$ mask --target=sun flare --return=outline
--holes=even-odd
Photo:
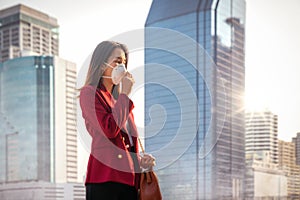
[[[269,106],[266,99],[262,98],[263,96],[264,95],[260,95],[253,93],[246,93],[245,96],[245,110],[248,111],[262,111],[268,108]]]

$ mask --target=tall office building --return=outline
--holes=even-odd
[[[295,145],[293,142],[288,142],[280,140],[279,141],[279,169],[283,170],[286,174],[288,179],[287,180],[287,189],[288,197],[291,199],[299,199],[300,197],[300,166],[296,164]]]
[[[153,0],[145,26],[145,142],[146,150],[156,156],[158,173],[164,199],[243,199],[243,183],[245,166],[244,137],[244,106],[242,101],[244,92],[244,79],[245,71],[244,64],[245,0],[181,0],[177,1],[167,0]]]
[[[59,51],[58,36],[58,26],[56,18],[51,17],[44,13],[21,4],[4,9],[0,10],[0,63],[10,59],[22,56],[23,53],[28,54],[28,52],[34,53],[40,55],[58,55]]]
[[[279,144],[278,146],[279,158],[278,163],[281,168],[287,168],[289,169],[295,166],[296,162],[295,151],[295,147],[294,143],[290,142],[286,142],[286,141],[279,140],[278,143]]]
[[[47,56],[29,56],[12,59],[0,64],[0,161],[0,183],[12,183],[26,181],[42,181],[56,183],[77,182],[77,143],[76,120],[76,112],[74,104],[74,99],[76,83],[76,66],[75,64],[57,57]]]
[[[273,164],[278,164],[278,119],[277,115],[276,115],[271,112],[266,110],[261,112],[246,112],[246,119],[246,154],[252,154],[261,151],[268,151],[271,158],[270,162],[275,163]]]
[[[298,165],[300,165],[300,132],[298,132],[296,136],[296,138],[295,136],[292,140],[295,145],[295,149],[296,163]]]

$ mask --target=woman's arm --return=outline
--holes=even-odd
[[[121,127],[123,127],[128,118],[128,117],[134,106],[132,101],[128,97],[128,96],[124,94],[120,94],[114,106],[110,113],[108,108],[108,106],[103,96],[100,95],[99,99],[95,97],[96,91],[92,86],[88,86],[81,89],[80,95],[80,104],[82,111],[83,118],[90,124],[94,130],[98,130],[102,132],[109,138],[115,138],[119,132]]]

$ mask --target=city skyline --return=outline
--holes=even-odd
[[[300,101],[300,94],[295,91],[300,91],[300,79],[296,78],[300,71],[300,60],[297,62],[297,50],[300,51],[300,39],[296,36],[300,34],[300,21],[297,20],[300,14],[296,12],[300,7],[300,2],[296,0],[290,0],[288,2],[265,0],[267,1],[251,0],[246,0],[246,90],[249,107],[262,108],[268,108],[278,115],[279,127],[279,138],[289,142],[300,130],[300,106],[296,104]],[[80,68],[88,56],[99,42],[110,38],[120,33],[143,27],[152,1],[148,0],[142,1],[132,0],[124,2],[117,0],[107,2],[103,1],[89,0],[82,4],[65,1],[60,1],[61,6],[58,7],[55,2],[48,1],[28,0],[2,0],[0,4],[1,9],[21,3],[42,11],[58,19],[58,23],[60,27],[60,57],[76,62],[78,70]],[[76,42],[79,47],[74,49],[74,42]],[[81,30],[76,27],[80,25],[83,29]],[[66,13],[64,7],[69,7]],[[129,69],[134,67],[129,64]],[[140,105],[137,109],[143,109]],[[267,76],[270,80],[265,80]],[[137,124],[142,124],[138,120]],[[265,54],[268,49],[270,52]],[[131,13],[134,9],[134,15]],[[253,103],[249,103],[250,99]],[[259,100],[257,96],[261,97]]]
[[[300,73],[300,60],[297,60],[297,54],[300,50],[300,39],[296,36],[300,34],[300,23],[297,11],[300,7],[300,2],[296,0],[289,0],[288,2],[265,0],[266,1],[252,0],[246,0],[246,99],[248,102],[248,107],[260,108],[261,109],[267,108],[278,115],[278,128],[279,138],[289,142],[300,130],[300,107],[298,104],[300,101],[300,81],[297,77]],[[103,1],[90,0],[83,3],[71,3],[68,1],[60,1],[61,6],[57,6],[56,2],[49,1],[27,0],[4,0],[0,2],[0,9],[12,6],[16,4],[21,3],[49,14],[49,15],[58,19],[58,23],[60,27],[60,56],[65,59],[70,60],[76,63],[79,70],[88,56],[93,50],[98,43],[102,41],[124,32],[144,27],[147,15],[152,1],[148,0],[141,1],[133,0],[125,1],[115,0],[107,2]],[[136,97],[136,110],[143,110],[143,106]],[[132,58],[129,64],[129,70],[135,67],[130,64],[134,61]],[[142,126],[143,120],[137,120],[137,124]],[[66,7],[68,7],[68,12],[64,12]]]
[[[251,101],[251,105],[248,105],[247,110],[257,110],[257,109],[262,112],[266,110],[270,111],[276,115],[277,116],[278,114],[279,128],[280,126],[280,113],[277,113],[282,109],[280,108],[285,108],[289,112],[291,108],[294,112],[294,116],[295,116],[293,124],[297,127],[297,122],[299,118],[296,113],[298,108],[297,105],[294,107],[289,105],[291,105],[292,104],[288,104],[289,106],[282,106],[286,104],[284,104],[280,107],[279,108],[273,107],[275,101],[270,101],[270,100],[276,91],[271,89],[269,90],[265,88],[268,86],[273,85],[277,86],[277,84],[281,83],[281,85],[285,85],[285,81],[287,81],[287,79],[279,80],[278,74],[266,73],[265,73],[263,68],[257,71],[254,71],[258,69],[254,69],[250,74],[250,78],[252,76],[253,82],[252,82],[248,80],[248,84],[252,85],[253,88],[250,87],[249,91],[246,97],[246,100]],[[134,95],[132,96],[134,101],[138,106],[139,107],[134,110],[139,113],[136,115],[138,119],[144,123],[144,118],[140,118],[140,115],[145,115],[143,114],[139,114],[142,113],[143,109],[139,110],[140,106],[144,106],[143,102],[141,105],[141,100],[138,95]],[[285,141],[291,141],[291,138],[296,136],[296,133],[300,131],[296,129],[296,132],[287,134],[287,135],[282,134],[282,137],[279,132],[279,139],[281,139]],[[294,85],[291,85],[289,88],[297,88],[297,81],[293,76],[297,74],[294,70],[292,74],[293,75],[286,77],[292,81],[288,83],[294,82]],[[225,23],[231,23],[235,25],[238,25],[240,21],[235,18],[227,18]],[[293,101],[297,102],[298,97],[296,91],[298,91],[297,89],[293,89],[292,92],[294,95],[287,98],[288,100],[292,99]],[[280,97],[285,94],[290,92],[290,90],[288,89],[281,91],[282,89],[281,88],[277,88],[279,94],[283,94],[278,96],[280,96]],[[80,162],[80,159],[78,159],[80,164],[79,168],[85,168],[82,170],[79,169],[80,173],[81,175],[83,170],[84,172],[86,167],[85,162]],[[12,142],[13,143],[15,142],[14,138],[14,134],[6,138],[8,143]],[[175,61],[170,58],[172,57],[167,57],[166,59],[167,63],[165,63],[170,65],[170,63]],[[78,64],[78,62],[80,63],[80,58],[77,57],[70,61],[74,61]],[[276,81],[272,82],[272,85],[267,79],[269,78],[272,80],[276,78],[277,78]],[[226,46],[221,46],[221,51],[225,51],[226,53]],[[281,76],[286,76],[287,74],[284,70],[284,72],[280,71],[282,72]],[[14,154],[14,149],[12,148],[13,149],[9,149],[11,154]],[[256,94],[261,93],[261,98],[258,98]],[[137,55],[135,55],[130,58],[137,59],[141,59],[134,56],[136,56]],[[256,48],[258,52],[262,52],[262,50],[256,47]],[[50,16],[56,18],[56,16],[50,13],[49,14]],[[234,34],[233,38],[237,38],[239,35]],[[263,77],[263,83],[259,84],[255,82],[261,82]],[[8,90],[9,90],[10,87],[8,87],[2,86]],[[15,178],[14,173],[13,174],[12,172],[11,177]],[[146,106],[145,111],[145,112],[149,112]],[[240,88],[243,84],[237,84]],[[30,6],[30,5],[24,3],[24,5],[31,7]],[[12,162],[12,168],[15,164],[16,163]],[[58,17],[58,22],[60,26],[63,26],[59,23],[59,19]],[[80,65],[76,68],[80,70]],[[111,35],[108,39],[114,36],[115,35]],[[62,56],[62,58],[66,58],[67,56]],[[183,71],[182,75],[184,76],[185,72]],[[266,75],[264,76],[259,74],[261,73]],[[183,86],[179,84],[178,84],[175,86]],[[1,2],[0,5],[0,9],[4,9],[1,7]],[[282,101],[281,97],[278,102]],[[37,8],[33,6],[32,6],[35,10]],[[269,69],[269,65],[265,68]],[[234,184],[238,184],[238,182],[234,182]],[[86,62],[87,59],[86,59],[82,62]],[[289,69],[287,66],[286,68],[282,68],[285,69]],[[190,112],[187,110],[185,110],[185,112]],[[162,117],[163,116],[158,116],[158,118]],[[159,164],[163,163],[164,162],[159,162]],[[232,43],[235,40],[231,40]],[[130,67],[133,67],[132,63]],[[154,79],[157,78],[154,75]],[[255,84],[257,87],[253,87]],[[261,99],[258,102],[257,99]],[[284,121],[287,118],[283,118]],[[227,136],[225,133],[223,136]],[[13,4],[12,6],[16,5],[17,4]],[[59,42],[61,43],[61,38]],[[80,43],[78,45],[80,48]],[[76,61],[74,60],[78,59],[78,61]],[[251,62],[255,63],[253,60]],[[296,71],[297,73],[297,69],[295,67]],[[151,147],[152,149],[156,147]],[[43,12],[47,12],[43,10]],[[133,62],[131,61],[129,62],[131,63]],[[131,68],[131,70],[133,69],[135,68]],[[251,93],[252,91],[252,95],[250,95]],[[60,100],[59,102],[56,102],[59,104]],[[235,134],[231,134],[229,135],[233,135]],[[81,178],[79,178],[80,182]],[[198,184],[197,182],[197,186],[199,186]],[[220,39],[221,41],[221,38],[217,38]],[[130,39],[127,40],[131,41]],[[222,62],[221,65],[219,66],[222,66]],[[184,25],[186,25],[185,22]],[[264,30],[261,31],[264,32]],[[220,140],[222,140],[221,137]],[[1,27],[1,22],[0,25]],[[121,33],[122,35],[122,30]],[[116,35],[118,34],[117,32]],[[28,58],[23,58],[26,59]],[[261,62],[256,62],[259,63]],[[266,74],[268,75],[267,77]],[[146,115],[145,118],[147,117]],[[233,180],[236,181],[238,180]]]

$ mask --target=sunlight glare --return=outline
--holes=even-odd
[[[245,96],[245,110],[248,111],[252,112],[257,111],[261,111],[265,110],[269,108],[268,102],[264,97],[263,99],[263,95],[259,95],[254,93],[246,93]]]

